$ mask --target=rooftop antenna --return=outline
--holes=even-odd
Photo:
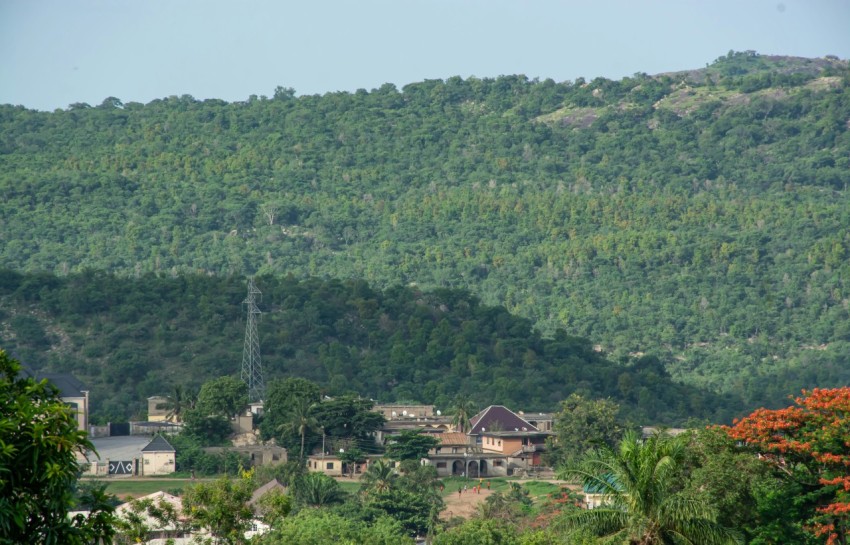
[[[257,330],[257,316],[261,314],[256,302],[256,296],[261,296],[261,292],[255,286],[253,277],[248,277],[248,294],[243,303],[247,308],[247,316],[243,352],[241,379],[248,385],[248,399],[250,403],[262,401],[265,394],[265,390],[261,364],[259,341]]]

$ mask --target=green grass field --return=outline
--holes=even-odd
[[[123,500],[128,497],[132,498],[136,498],[160,491],[176,494],[181,493],[183,489],[190,485],[192,481],[188,479],[146,479],[142,480],[116,479],[102,480],[100,482],[106,484],[106,492],[114,495]]]
[[[118,479],[106,479],[89,481],[107,484],[106,492],[114,495],[123,500],[130,498],[136,498],[159,491],[163,491],[179,495],[184,489],[201,480],[215,480],[215,477],[208,477],[197,481],[181,476],[177,477]],[[529,491],[531,498],[537,500],[559,490],[560,485],[542,481],[528,481],[521,484]],[[470,479],[455,477],[441,479],[444,485],[443,496],[455,493],[466,484],[470,489],[479,483],[478,479]],[[517,480],[508,478],[483,479],[482,485],[485,489],[489,480],[491,490],[506,493],[509,489],[509,483]],[[347,493],[354,494],[359,491],[360,485],[359,481],[339,480],[340,487]]]

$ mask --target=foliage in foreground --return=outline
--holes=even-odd
[[[102,487],[88,489],[78,504],[75,500],[75,490],[80,470],[75,454],[94,450],[84,431],[78,431],[76,418],[61,399],[56,388],[46,382],[20,376],[22,367],[0,348],[0,543],[25,543],[44,545],[79,545],[112,539],[113,507]],[[89,516],[77,515],[72,518],[67,515],[74,508],[91,510]]]
[[[599,536],[631,544],[676,543],[681,539],[686,543],[715,544],[719,545],[743,543],[743,539],[735,532],[717,524],[715,507],[679,492],[684,478],[685,442],[681,439],[659,434],[643,440],[635,433],[629,431],[615,448],[605,447],[590,452],[576,465],[563,470],[561,476],[579,480],[587,493],[601,494],[603,504],[596,508],[570,513],[561,520],[569,528],[588,530]]]
[[[759,409],[726,430],[733,439],[744,442],[752,453],[757,453],[762,462],[800,486],[795,503],[803,505],[812,533],[825,539],[828,545],[846,544],[850,535],[850,449],[850,387],[831,389],[815,389],[795,398],[795,406],[777,410]]]
[[[415,541],[406,535],[401,525],[396,521],[388,517],[382,517],[369,524],[319,509],[303,509],[294,516],[286,519],[277,529],[260,539],[260,543],[267,545],[281,545],[295,543],[302,545],[325,545],[329,544],[350,545],[412,545]]]

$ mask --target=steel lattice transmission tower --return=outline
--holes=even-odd
[[[254,286],[253,276],[248,281],[248,294],[243,303],[247,308],[247,316],[243,352],[241,379],[246,382],[248,389],[249,402],[257,402],[263,400],[265,393],[264,381],[262,372],[259,339],[257,331],[257,318],[261,313],[257,305],[257,296],[261,296],[261,292]]]

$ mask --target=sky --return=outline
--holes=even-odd
[[[600,77],[617,79],[640,72],[651,74],[703,67],[730,50],[809,57],[829,55],[850,59],[850,0],[299,0],[0,0],[0,103],[50,111],[80,102],[98,105],[107,97],[145,103],[168,96],[189,94],[198,99],[246,100],[251,95],[273,95],[276,86],[291,87],[300,95],[375,89],[388,82],[399,87],[428,79],[487,77],[514,74],[558,81]]]

